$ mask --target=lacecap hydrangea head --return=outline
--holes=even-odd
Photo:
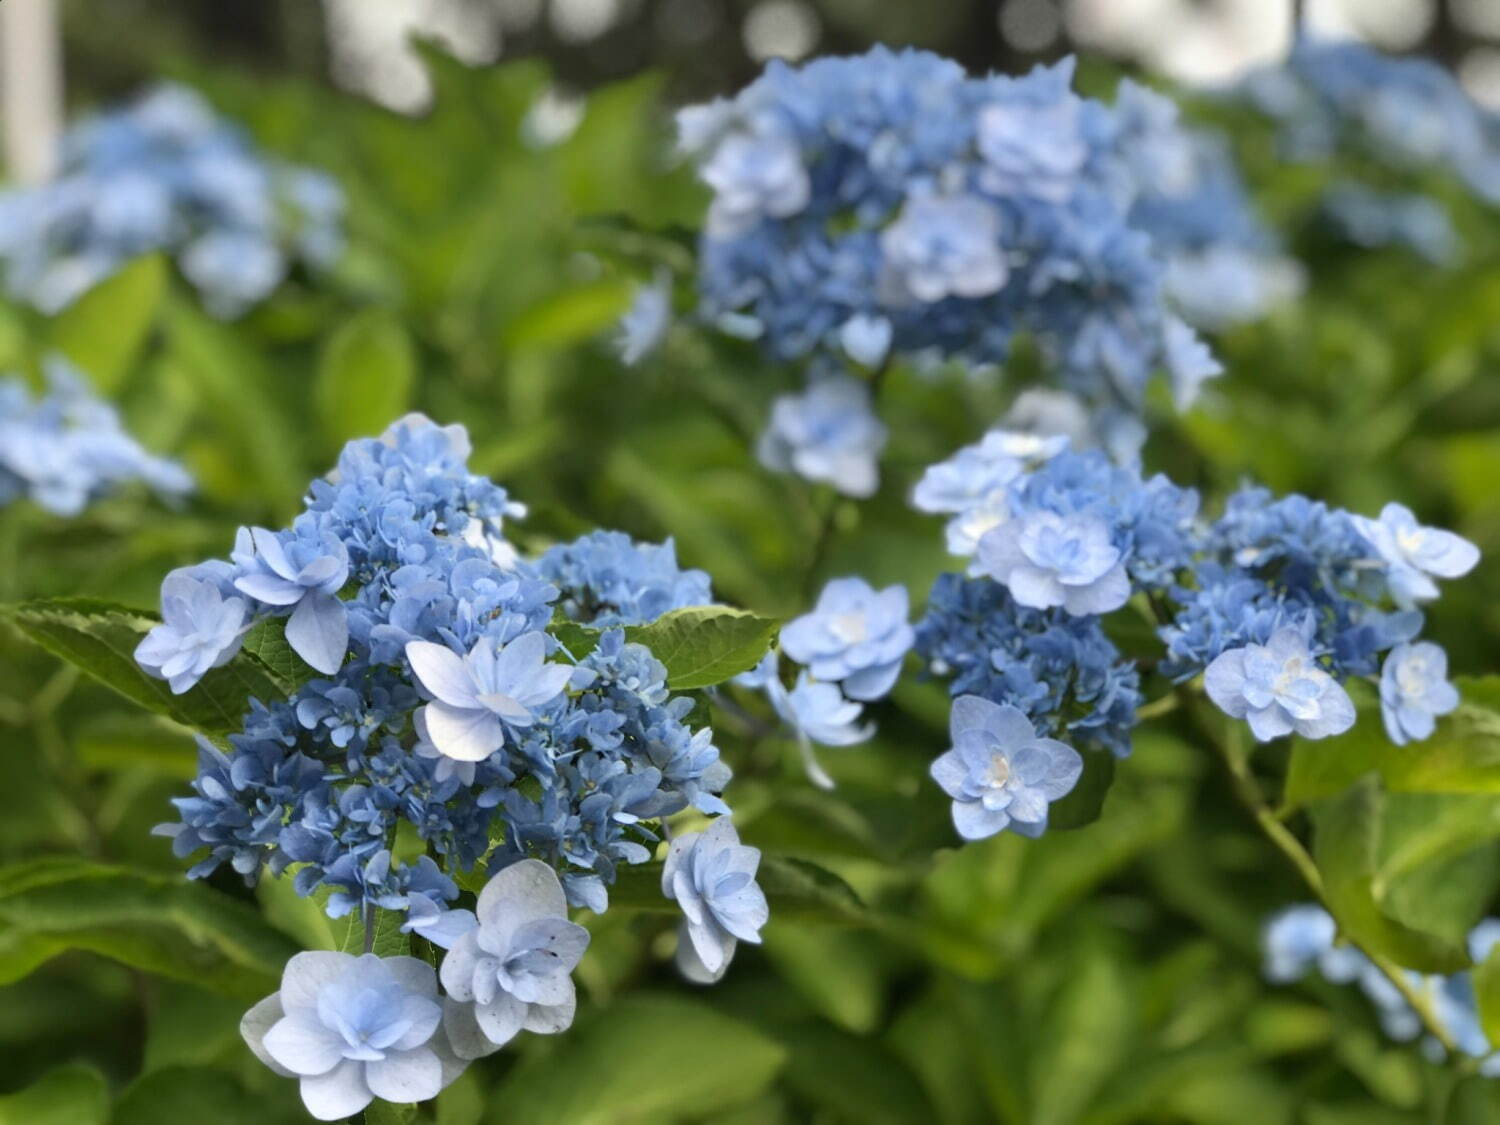
[[[877,48],[859,57],[818,59],[797,68],[776,61],[734,98],[683,111],[679,119],[681,148],[693,157],[713,196],[700,244],[700,313],[708,323],[741,325],[775,357],[877,365],[890,356],[937,356],[979,369],[1004,364],[1019,331],[1036,337],[1057,377],[1097,406],[1121,401],[1137,410],[1149,374],[1169,361],[1163,258],[1131,210],[1139,190],[1130,157],[1138,142],[1130,114],[1072,92],[1072,59],[1018,77],[969,77],[955,63],[921,51]]]
[[[134,258],[157,249],[174,255],[183,273],[215,316],[237,316],[269,295],[295,264],[329,267],[342,251],[343,196],[337,184],[325,175],[272,160],[258,153],[239,129],[215,117],[207,103],[186,88],[164,85],[128,105],[84,119],[63,136],[59,171],[51,182],[0,194],[0,266],[10,293],[52,315]]]

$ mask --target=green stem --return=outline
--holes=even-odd
[[[1320,871],[1305,847],[1277,816],[1266,800],[1260,786],[1245,760],[1223,739],[1214,735],[1211,723],[1198,722],[1228,771],[1237,797],[1253,817],[1261,831],[1294,867],[1318,900],[1336,918],[1336,914],[1328,901]],[[1411,985],[1404,970],[1386,957],[1369,949],[1350,937],[1350,942],[1363,953],[1387,979],[1421,1020],[1425,1028],[1452,1057],[1457,1048],[1447,1030],[1436,1017],[1426,996]]]

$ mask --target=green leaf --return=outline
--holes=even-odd
[[[713,1119],[717,1113],[749,1100],[768,1085],[787,1060],[786,1049],[745,1023],[715,1012],[701,1003],[668,996],[638,994],[623,997],[604,1009],[593,1012],[558,1040],[553,1051],[524,1059],[498,1084],[491,1097],[487,1120],[498,1125],[613,1125],[625,1115],[640,1120]]]
[[[328,339],[322,353],[314,386],[314,398],[320,425],[330,441],[338,445],[353,438],[378,434],[408,409],[415,381],[416,357],[412,340],[399,320],[385,310],[371,309],[358,313],[337,328]]]
[[[55,318],[50,327],[50,343],[87,374],[103,392],[113,392],[124,381],[158,317],[167,280],[167,267],[159,254],[139,258],[82,295]]]
[[[418,1108],[416,1104],[395,1104],[376,1099],[364,1111],[364,1125],[407,1125],[416,1119]]]
[[[1358,724],[1344,736],[1316,741],[1296,740],[1282,802],[1290,809],[1340,793],[1366,773],[1378,773],[1387,792],[1466,793],[1500,794],[1500,675],[1480,678],[1456,678],[1463,702],[1456,712],[1440,720],[1434,736],[1420,743],[1396,746],[1385,733],[1376,705],[1362,707]]]
[[[285,637],[286,618],[268,616],[251,628],[244,637],[242,651],[257,660],[276,681],[285,696],[290,697],[309,680],[322,674],[309,665],[290,647]]]
[[[646,645],[667,668],[669,686],[676,691],[684,691],[716,685],[754,667],[769,648],[779,625],[777,621],[725,606],[712,605],[674,610],[647,625],[626,628],[628,640]]]
[[[398,912],[376,908],[373,912],[373,944],[370,951],[381,957],[410,954],[410,937],[400,930],[404,916]],[[365,952],[366,929],[361,912],[355,910],[339,919],[331,919],[335,951],[357,955]]]
[[[1500,944],[1496,944],[1482,963],[1478,965],[1473,974],[1473,980],[1481,1026],[1487,1039],[1492,1043],[1500,1042]]]
[[[1313,811],[1315,830],[1313,855],[1321,873],[1328,905],[1343,931],[1368,950],[1389,957],[1401,966],[1423,972],[1453,972],[1467,967],[1468,959],[1462,944],[1420,931],[1394,920],[1381,909],[1375,891],[1385,801],[1377,777],[1367,776],[1339,797],[1318,804]]]
[[[835,923],[855,923],[866,916],[865,906],[851,887],[840,877],[806,860],[780,856],[763,856],[756,878],[768,898],[772,920]],[[662,862],[652,862],[638,865],[622,866],[610,891],[610,907],[651,913],[678,914],[680,910],[675,903],[665,898],[661,890]]]
[[[83,1063],[71,1063],[50,1071],[33,1084],[15,1093],[0,1097],[0,1125],[105,1125],[110,1119],[108,1089],[104,1077],[93,1067]]]
[[[134,661],[134,649],[158,620],[151,614],[106,602],[79,598],[35,600],[0,608],[0,613],[32,641],[141,706],[205,734],[222,736],[241,729],[250,697],[269,702],[284,697],[285,692],[267,669],[252,657],[241,654],[224,666],[209,672],[193,689],[176,696],[165,682],[146,675]]]
[[[844,1029],[860,1035],[872,1033],[879,1024],[893,967],[889,947],[880,936],[868,930],[830,926],[776,925],[767,928],[763,950],[782,978],[795,987],[820,1014]]]
[[[894,1125],[934,1121],[934,1111],[919,1083],[905,1064],[877,1040],[857,1037],[824,1025],[810,1024],[789,1029],[779,1038],[791,1050],[784,1076],[785,1084],[830,1115],[831,1120]]]
[[[120,1097],[111,1125],[161,1125],[165,1122],[186,1123],[211,1122],[215,1125],[269,1125],[305,1121],[305,1113],[278,1112],[273,1102],[263,1096],[252,1096],[232,1075],[224,1071],[201,1067],[173,1067],[147,1074],[131,1085]],[[287,1101],[288,1090],[277,1090],[282,1102]]]
[[[575,346],[614,326],[630,304],[635,285],[628,279],[612,278],[570,287],[550,295],[519,314],[507,328],[505,345],[517,349],[559,350]]]
[[[556,616],[547,629],[557,639],[575,660],[580,660],[597,646],[601,631]]]
[[[73,949],[92,951],[136,968],[243,999],[258,999],[274,989],[285,962],[298,947],[248,906],[196,882],[58,856],[0,868],[0,983],[14,983],[57,954]]]

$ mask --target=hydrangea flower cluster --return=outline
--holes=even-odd
[[[1477,565],[1478,549],[1454,533],[1421,526],[1407,508],[1391,503],[1376,519],[1351,515],[1295,495],[1276,500],[1265,489],[1244,488],[1213,521],[1200,517],[1197,493],[1113,462],[1100,450],[1073,452],[1066,440],[997,430],[926,471],[911,497],[918,510],[948,515],[948,549],[970,559],[968,575],[946,574],[936,582],[916,631],[916,647],[930,674],[948,681],[951,696],[1011,708],[1019,715],[1003,741],[1019,743],[1022,718],[1037,736],[1127,755],[1140,694],[1138,669],[1123,660],[1099,621],[1134,599],[1156,617],[1165,653],[1159,669],[1180,682],[1202,675],[1208,698],[1262,741],[1290,734],[1321,739],[1350,729],[1357,715],[1343,682],[1357,676],[1378,683],[1386,732],[1398,744],[1427,737],[1458,701],[1441,647],[1416,639],[1424,620],[1414,606],[1438,596],[1437,578],[1457,578]],[[956,802],[973,801],[978,781],[962,779],[962,753],[934,774]],[[1018,826],[992,818],[981,820],[955,807],[961,830]]]
[[[1302,287],[1302,270],[1296,261],[1284,255],[1274,234],[1256,213],[1225,136],[1211,130],[1186,128],[1179,120],[1178,105],[1169,99],[1128,79],[1120,83],[1114,108],[1121,142],[1118,149],[1138,190],[1130,214],[1131,224],[1148,233],[1165,264],[1164,288],[1172,305],[1189,324],[1211,330],[1257,319],[1275,304],[1298,295]],[[1168,338],[1168,370],[1175,374],[1196,369],[1171,355],[1175,342]],[[1194,388],[1182,385],[1178,396],[1191,399]]]
[[[1422,1035],[1422,1020],[1396,988],[1364,954],[1350,946],[1336,944],[1337,922],[1319,905],[1301,904],[1283,910],[1268,921],[1263,932],[1266,978],[1274,983],[1287,984],[1302,979],[1314,970],[1334,984],[1356,983],[1375,1007],[1383,1031],[1394,1040],[1407,1043]],[[1482,1028],[1471,974],[1427,975],[1408,971],[1407,979],[1413,990],[1427,998],[1433,1014],[1462,1054],[1478,1061],[1478,1072],[1485,1077],[1500,1078],[1500,1050],[1491,1045]],[[1468,952],[1475,965],[1484,961],[1500,941],[1500,918],[1482,920],[1468,935]],[[1443,1047],[1431,1036],[1422,1045],[1436,1059],[1443,1055]]]
[[[329,176],[263,158],[238,130],[220,120],[198,95],[180,86],[161,86],[126,107],[102,113],[76,125],[63,139],[60,172],[46,185],[0,194],[0,266],[10,293],[48,313],[59,311],[133,257],[159,250],[172,254],[211,312],[226,317],[238,315],[271,293],[296,260],[317,267],[330,265],[342,251],[343,193]]]
[[[505,520],[521,513],[502,488],[467,470],[467,433],[413,414],[378,438],[349,443],[329,477],[312,483],[305,510],[287,530],[241,529],[231,556],[175,571],[163,583],[162,621],[139,644],[137,662],[181,694],[248,646],[263,659],[278,642],[307,665],[307,677],[285,701],[256,702],[225,750],[203,739],[194,795],[175,801],[180,821],[160,827],[179,856],[208,852],[188,874],[201,878],[226,863],[248,880],[291,872],[299,894],[324,894],[329,915],[402,911],[404,930],[448,950],[436,982],[398,959],[326,955],[289,965],[282,991],[247,1016],[246,1039],[273,1068],[299,1077],[308,1109],[323,1120],[346,1116],[376,1097],[407,1102],[431,1097],[470,1060],[498,1049],[520,1031],[557,1032],[571,1024],[575,1001],[571,975],[589,935],[566,918],[569,905],[603,912],[619,865],[647,863],[664,837],[664,818],[688,808],[717,819],[703,836],[678,835],[667,860],[666,894],[682,904],[696,979],[723,973],[737,940],[756,941],[767,910],[754,878],[759,853],[739,845],[720,794],[731,777],[708,728],[689,725],[694,699],[670,694],[665,665],[621,629],[712,598],[707,574],[678,568],[673,549],[600,532],[524,560],[504,541]],[[472,910],[457,906],[458,875],[482,863],[492,876]],[[576,624],[595,629],[589,651],[568,651],[552,633],[555,616]],[[428,852],[411,862],[398,856],[397,830],[404,825]]]
[[[1294,161],[1322,163],[1339,154],[1374,166],[1383,182],[1396,175],[1440,171],[1458,179],[1483,203],[1500,206],[1500,127],[1493,116],[1474,102],[1450,72],[1430,59],[1390,57],[1355,41],[1325,42],[1305,39],[1297,43],[1284,64],[1254,72],[1233,89],[1233,96],[1273,120],[1283,156]],[[1430,197],[1391,192],[1374,184],[1334,184],[1323,199],[1323,211],[1333,230],[1360,245],[1404,244],[1439,265],[1456,259],[1459,245],[1446,209]]]
[[[781,631],[781,653],[800,666],[791,689],[783,683],[778,652],[769,652],[755,669],[735,678],[738,685],[765,693],[779,719],[797,740],[808,775],[820,788],[833,789],[834,783],[817,760],[813,746],[846,747],[865,741],[875,732],[873,724],[861,723],[864,705],[885,698],[895,685],[916,636],[909,622],[909,598],[905,588],[897,585],[878,592],[858,576],[832,579],[822,591],[813,610],[787,623]]]
[[[1264,249],[1233,180],[1213,181],[1213,157],[1197,155],[1163,102],[1138,87],[1127,87],[1115,109],[1072,92],[1072,60],[1019,77],[969,78],[957,64],[928,53],[877,48],[862,57],[819,59],[797,69],[778,62],[734,98],[682,111],[679,138],[714,194],[700,246],[701,313],[739,334],[757,336],[778,360],[813,359],[815,368],[878,367],[891,355],[934,357],[984,369],[1005,362],[1017,332],[1035,335],[1063,383],[1097,406],[1135,411],[1152,372],[1169,367],[1184,400],[1218,367],[1164,300],[1165,259],[1150,226],[1169,236],[1173,252],[1206,254],[1220,237],[1244,252]],[[1188,224],[1165,215],[1185,198],[1202,211],[1236,209],[1221,229],[1207,219]],[[1151,150],[1171,155],[1166,165],[1143,151],[1143,136]]]
[[[150,454],[125,431],[116,410],[89,390],[83,377],[63,359],[51,356],[44,365],[50,391],[37,399],[19,377],[0,378],[0,508],[25,497],[55,515],[76,516],[92,501],[137,481],[166,498],[177,498],[193,490],[193,479],[178,463]]]

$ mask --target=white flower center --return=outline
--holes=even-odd
[[[858,611],[851,611],[841,614],[835,615],[830,625],[830,630],[838,639],[846,644],[857,644],[867,639],[868,629],[865,613]]]
[[[987,788],[1000,789],[1006,785],[1010,775],[1010,766],[1007,758],[999,752],[993,752],[983,776],[983,780]]]

